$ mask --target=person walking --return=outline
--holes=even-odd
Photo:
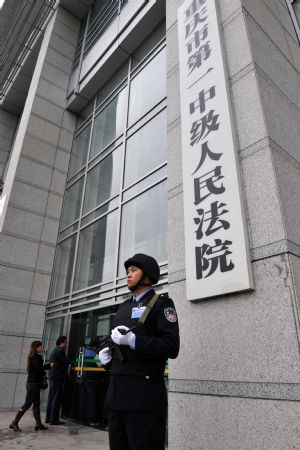
[[[127,285],[133,295],[120,306],[115,317],[111,337],[114,343],[118,345],[124,359],[118,358],[116,352],[111,352],[110,348],[106,347],[99,352],[99,358],[106,369],[110,371],[110,378],[106,401],[108,409],[108,421],[110,450],[163,450],[165,446],[165,440],[167,409],[167,395],[164,378],[165,365],[168,358],[176,358],[179,352],[179,329],[177,315],[173,301],[166,294],[156,295],[153,286],[158,282],[160,275],[159,265],[153,257],[143,254],[136,254],[124,263],[127,274]]]
[[[57,339],[55,348],[52,352],[50,356],[50,363],[51,367],[49,371],[49,378],[50,386],[49,390],[46,414],[46,418],[45,422],[51,425],[62,425],[65,423],[59,420],[59,415],[60,409],[62,405],[64,388],[64,384],[68,374],[69,361],[66,355],[67,340],[67,336],[61,336]]]
[[[40,392],[46,370],[50,368],[50,364],[43,365],[43,360],[41,355],[42,349],[42,344],[40,340],[36,340],[31,343],[27,359],[27,370],[28,374],[26,386],[26,396],[25,403],[21,407],[9,427],[15,431],[22,431],[19,427],[19,421],[28,409],[33,405],[33,413],[36,423],[35,430],[47,430],[48,428],[43,425],[41,421],[40,410]]]

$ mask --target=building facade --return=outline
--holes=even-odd
[[[299,351],[300,239],[298,222],[300,218],[300,153],[299,149],[300,91],[299,2],[288,0],[122,0],[67,0],[5,2],[0,14],[1,31],[0,114],[0,337],[2,349],[0,359],[0,409],[8,410],[18,409],[24,397],[26,353],[31,340],[42,339],[49,353],[60,333],[69,336],[69,352],[75,362],[64,407],[65,414],[76,418],[76,362],[82,347],[92,338],[107,335],[116,306],[128,295],[122,261],[136,252],[150,253],[159,260],[162,276],[156,291],[168,292],[175,302],[180,322],[181,350],[178,358],[168,363],[169,417],[169,449],[290,449],[300,447],[300,362]],[[228,96],[220,101],[230,106],[237,171],[251,284],[248,289],[231,288],[225,294],[203,297],[199,275],[199,297],[191,301],[187,292],[189,280],[185,223],[186,201],[183,137],[190,130],[184,125],[183,112],[181,46],[189,52],[194,45],[199,51],[188,60],[191,71],[209,61],[212,19],[206,22],[212,1],[216,6]],[[209,260],[211,265],[225,263],[224,280],[236,255],[227,253]],[[224,211],[219,207],[215,218],[219,228],[229,227]],[[187,41],[177,37],[182,13]]]

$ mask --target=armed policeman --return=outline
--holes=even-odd
[[[106,369],[110,371],[110,378],[106,401],[108,412],[108,418],[110,450],[163,450],[165,446],[165,439],[167,408],[167,394],[164,379],[164,372],[167,358],[176,358],[179,352],[179,329],[177,315],[173,301],[166,294],[156,295],[153,286],[159,281],[160,271],[157,261],[151,256],[139,253],[128,259],[124,264],[127,275],[127,285],[133,295],[120,306],[115,317],[111,337],[114,343],[118,345],[124,358],[119,358],[107,347],[101,350],[99,354],[100,360]]]

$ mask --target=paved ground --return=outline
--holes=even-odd
[[[72,450],[76,449],[85,450],[107,450],[109,449],[107,432],[79,425],[66,421],[64,426],[49,426],[48,431],[34,431],[34,421],[31,410],[24,415],[19,424],[23,432],[15,432],[8,428],[15,414],[10,412],[0,412],[0,450]],[[44,414],[42,414],[42,421],[44,418]]]

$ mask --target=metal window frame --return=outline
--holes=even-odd
[[[132,70],[131,64],[132,58],[129,59],[127,78],[119,83],[106,97],[101,103],[97,105],[97,93],[94,98],[93,111],[75,132],[74,138],[78,136],[87,126],[91,125],[86,162],[82,167],[67,180],[67,190],[82,177],[84,178],[83,184],[79,217],[72,223],[60,230],[57,244],[61,244],[66,240],[75,236],[76,241],[75,248],[70,291],[58,297],[49,297],[46,314],[48,320],[90,310],[97,309],[115,304],[121,303],[127,293],[126,278],[118,274],[122,216],[122,207],[159,184],[166,181],[167,175],[162,176],[137,192],[128,199],[123,200],[123,194],[139,183],[158,171],[168,163],[165,161],[145,174],[129,186],[123,188],[124,182],[126,150],[126,143],[129,138],[159,114],[166,109],[166,97],[162,98],[156,104],[134,123],[129,126],[128,121],[131,80],[152,61],[152,59],[166,47],[165,38],[153,47],[138,65]],[[84,287],[79,290],[74,290],[74,283],[80,235],[83,230],[111,212],[118,210],[118,218],[115,255],[114,277],[111,281],[107,281]],[[121,147],[122,157],[120,188],[119,193],[83,215],[84,197],[88,173],[111,152]],[[126,109],[124,116],[124,126],[122,134],[116,138],[90,160],[91,145],[95,118],[124,88],[127,88]],[[83,220],[95,211],[118,197],[118,204],[108,211],[83,224]],[[158,291],[165,292],[167,280],[167,262],[165,261],[159,265],[163,267],[162,278],[156,287]],[[51,280],[50,295],[52,294],[56,284],[55,276],[53,275]],[[56,268],[58,263],[56,254],[53,268]],[[118,141],[117,147],[112,146]]]
[[[295,30],[298,39],[299,45],[300,43],[300,25],[294,10],[293,6],[294,0],[286,0],[286,3],[291,16],[292,20]]]
[[[79,78],[81,70],[83,58],[89,51],[97,41],[104,33],[112,22],[116,19],[127,2],[123,0],[118,0],[115,2],[113,1],[107,2],[94,18],[91,21],[92,8],[89,10],[84,27],[85,27],[83,34],[80,36],[76,46],[72,66],[72,72],[79,66],[78,77],[76,84],[76,90],[79,86]],[[101,22],[100,28],[98,27]],[[106,16],[108,11],[108,17]]]

